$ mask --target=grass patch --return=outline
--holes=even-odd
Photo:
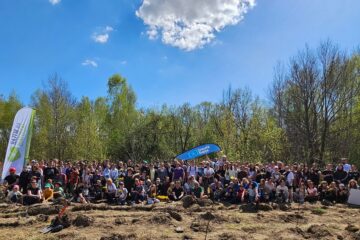
[[[311,210],[312,214],[318,215],[322,215],[326,213],[326,210],[321,208],[316,208]]]

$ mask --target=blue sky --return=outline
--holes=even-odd
[[[360,1],[356,0],[256,0],[254,5],[254,0],[240,0],[231,2],[248,2],[248,6],[228,9],[225,15],[199,25],[191,25],[196,19],[216,14],[222,11],[221,4],[224,0],[195,0],[197,4],[185,6],[189,0],[146,0],[149,5],[144,6],[141,0],[58,0],[52,3],[48,0],[0,0],[0,93],[6,96],[14,90],[25,105],[30,103],[30,98],[36,89],[41,88],[49,76],[56,72],[68,82],[71,92],[79,99],[85,95],[93,99],[99,96],[105,96],[107,80],[112,74],[119,73],[126,78],[137,94],[139,107],[159,106],[164,103],[177,105],[188,102],[194,105],[203,101],[220,101],[224,90],[231,84],[233,88],[248,87],[257,95],[264,99],[273,75],[273,68],[279,60],[286,61],[307,43],[312,47],[316,47],[321,40],[331,39],[345,49],[351,50],[360,45]],[[179,27],[187,28],[191,33],[174,28],[166,29],[168,22],[161,22],[164,18],[171,22],[170,13],[186,20]],[[156,37],[150,30],[158,26]],[[218,5],[207,6],[210,1]],[[202,29],[209,29],[200,35]]]

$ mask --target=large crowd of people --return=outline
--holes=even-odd
[[[206,198],[215,201],[228,202],[232,204],[269,202],[296,203],[323,201],[334,203],[346,203],[351,188],[359,189],[358,183],[360,175],[356,166],[348,163],[346,159],[342,159],[336,164],[328,164],[322,169],[315,164],[309,165],[300,163],[286,164],[281,162],[262,164],[244,163],[229,161],[225,155],[220,158],[215,159],[183,161],[178,160],[134,163],[132,160],[112,162],[108,160],[100,162],[89,162],[83,161],[73,162],[66,162],[55,159],[51,161],[39,161],[33,160],[17,176],[15,168],[10,168],[9,175],[5,176],[4,186],[6,198],[9,202],[27,205],[44,202],[56,202],[64,199],[75,202],[84,203],[106,201],[110,204],[153,204],[163,201],[178,201],[187,195],[197,198]]]

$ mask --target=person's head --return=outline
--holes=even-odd
[[[200,185],[199,182],[195,181],[194,183],[194,187],[197,188],[199,188]]]
[[[347,164],[348,160],[347,158],[341,158],[341,163],[343,164]]]
[[[46,184],[45,185],[45,189],[50,189],[51,187],[52,186],[48,183]]]
[[[322,181],[321,184],[322,187],[325,188],[328,186],[328,185],[326,181]]]
[[[345,185],[342,183],[339,184],[339,189],[342,190],[346,189],[345,188]]]
[[[160,178],[156,178],[156,184],[160,184],[161,181]]]
[[[9,173],[12,175],[16,173],[16,168],[15,167],[11,167],[9,170]]]
[[[265,183],[265,179],[262,178],[260,181],[260,185],[264,185]]]
[[[280,180],[280,184],[283,188],[285,185],[285,180],[283,179]]]
[[[338,169],[338,171],[342,171],[343,169],[343,164],[341,163],[339,164],[338,165],[337,171]]]
[[[19,191],[19,185],[14,185],[13,188],[14,193],[15,192]]]
[[[57,188],[61,187],[62,183],[61,185],[61,182],[57,182],[53,185]]]
[[[171,181],[170,186],[172,189],[175,185],[175,183],[173,182],[172,183]]]
[[[175,184],[176,188],[182,187],[181,186],[181,185],[180,181],[176,181]]]
[[[107,185],[112,185],[113,182],[111,178],[108,178],[106,181]]]
[[[351,179],[349,182],[349,188],[356,189],[358,188],[358,185],[355,179]]]
[[[30,183],[32,185],[30,186],[34,188],[37,187],[37,181],[34,179],[32,179]]]

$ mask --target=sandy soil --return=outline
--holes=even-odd
[[[109,206],[104,204],[77,205],[73,204],[65,211],[71,222],[71,226],[56,233],[42,234],[40,230],[49,225],[51,220],[56,216],[61,206],[43,205],[29,207],[0,204],[0,239],[69,239],[73,240],[86,239],[120,240],[129,239],[206,239],[255,239],[360,239],[360,208],[351,208],[345,205],[323,206],[319,203],[315,204],[307,204],[301,207],[296,204],[291,206],[261,205],[259,210],[252,207],[235,205],[213,204],[209,202],[199,205],[195,203],[185,209],[182,202],[177,203],[161,203],[154,206]]]

